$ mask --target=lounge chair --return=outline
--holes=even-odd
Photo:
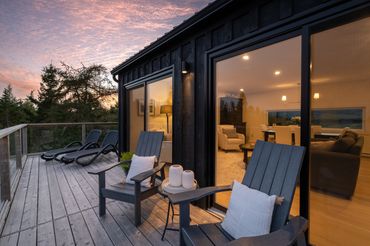
[[[66,164],[67,164],[71,163],[75,161],[77,164],[84,165],[88,165],[92,163],[99,155],[104,154],[108,154],[108,153],[113,151],[114,152],[118,155],[118,151],[116,147],[118,142],[118,131],[114,130],[112,130],[108,132],[103,140],[102,144],[100,146],[98,143],[94,143],[89,145],[84,149],[64,155],[60,160]],[[86,162],[82,162],[80,159],[91,156],[93,157]]]
[[[63,148],[56,149],[45,152],[41,155],[41,158],[48,161],[48,160],[52,160],[56,158],[60,155],[77,151],[83,149],[89,145],[92,144],[97,143],[101,134],[101,130],[93,129],[88,134],[83,142],[77,141],[71,143],[67,145]]]
[[[269,143],[269,142],[258,141],[254,150],[242,183],[247,186],[270,195],[272,194],[284,197],[284,202],[280,205],[276,205],[273,215],[269,234],[255,237],[243,237],[236,240],[226,233],[219,224],[190,225],[190,203],[218,192],[229,191],[233,189],[231,185],[225,186],[207,187],[192,191],[177,194],[169,195],[170,202],[180,205],[180,244],[183,245],[306,245],[305,237],[304,233],[307,228],[307,221],[302,217],[295,217],[289,221],[288,218],[293,198],[305,151],[304,147],[286,145]]]
[[[91,174],[99,176],[99,215],[102,216],[106,213],[106,198],[127,202],[135,205],[135,225],[137,226],[141,224],[141,201],[157,193],[158,191],[158,187],[161,183],[161,181],[155,178],[157,173],[161,171],[161,178],[164,179],[164,163],[160,164],[156,163],[153,169],[134,176],[131,180],[135,182],[135,184],[123,183],[118,183],[107,188],[105,182],[105,173],[109,170],[121,164],[117,163],[98,170],[88,172]],[[137,145],[135,154],[139,156],[156,156],[158,161],[159,160],[163,138],[164,136],[163,132],[141,132]],[[150,188],[141,186],[141,182],[150,177],[152,177]]]

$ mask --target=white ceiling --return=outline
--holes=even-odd
[[[216,69],[217,88],[220,94],[235,94],[239,93],[239,89],[243,88],[246,94],[251,94],[281,89],[299,87],[301,74],[301,38],[297,37],[282,42],[236,56],[232,58],[218,62]],[[312,83],[337,83],[344,82],[348,83],[359,81],[370,80],[370,18],[366,18],[361,20],[312,35]],[[279,76],[273,75],[276,70],[282,71]],[[243,60],[243,55],[249,55],[249,60]]]

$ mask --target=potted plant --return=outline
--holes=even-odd
[[[130,163],[125,161],[128,161],[132,159],[134,153],[130,152],[122,152],[120,158],[121,167],[123,170],[126,176],[127,176],[130,166]]]

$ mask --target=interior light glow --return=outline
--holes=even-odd
[[[241,58],[243,58],[243,60],[249,60],[251,58],[247,55],[245,55]]]

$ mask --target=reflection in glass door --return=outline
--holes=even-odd
[[[311,83],[312,104],[311,117],[311,158],[310,225],[310,242],[315,245],[368,245],[370,241],[370,120],[370,98],[369,94],[370,82],[370,17],[314,34],[311,37],[311,54],[312,60]]]
[[[129,133],[130,137],[129,142],[129,149],[131,152],[135,152],[136,147],[138,139],[140,132],[144,130],[144,116],[145,108],[144,99],[145,91],[144,86],[141,86],[141,87],[129,90],[129,116],[130,114],[129,121],[130,130]]]
[[[229,58],[216,63],[216,147],[216,185],[226,185],[232,183],[234,179],[240,182],[244,175],[257,140],[271,141],[283,144],[300,145],[301,71],[301,37],[296,37]],[[230,194],[224,192],[216,195],[215,200],[216,204],[224,207],[228,206]],[[299,189],[297,189],[292,209],[292,214],[299,214]]]
[[[142,86],[129,90],[129,114],[130,132],[129,130],[130,138],[130,151],[135,152],[137,142],[140,132],[145,130],[150,131],[157,131],[164,132],[164,142],[162,143],[162,147],[160,161],[172,163],[172,84],[172,77],[166,77],[164,78],[143,82]]]
[[[165,162],[172,163],[172,77],[167,77],[152,83],[147,84],[147,130],[152,131],[160,131],[164,132],[164,140],[162,144],[162,148],[161,152],[160,161]]]

